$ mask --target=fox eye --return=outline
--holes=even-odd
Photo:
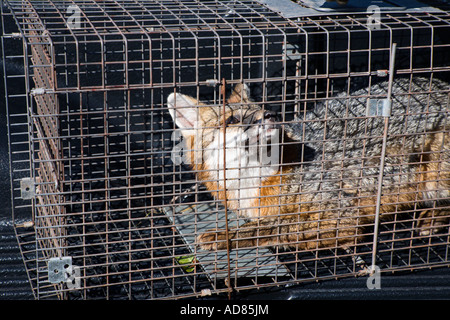
[[[226,125],[235,124],[239,123],[240,122],[239,119],[235,118],[237,117],[231,116],[229,117],[228,117],[226,121]]]

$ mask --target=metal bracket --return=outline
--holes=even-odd
[[[55,258],[50,258],[48,262],[48,278],[50,283],[60,283],[66,281],[69,276],[72,272],[72,257],[59,257]]]
[[[21,197],[25,200],[32,199],[35,197],[35,183],[34,179],[30,178],[23,178],[20,182]]]
[[[391,100],[389,99],[368,99],[367,117],[368,116],[374,116],[389,117],[391,114]]]

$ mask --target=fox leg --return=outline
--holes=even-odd
[[[292,236],[297,233],[294,226],[284,223],[276,226],[276,219],[260,219],[246,223],[238,228],[228,231],[228,239],[227,238],[227,231],[209,231],[198,236],[197,242],[203,250],[222,250],[227,248],[227,239],[230,240],[230,249],[243,248],[257,246],[271,245],[275,246],[289,241]]]
[[[296,215],[278,219],[274,218],[267,218],[251,221],[235,229],[228,231],[228,240],[226,231],[210,231],[200,235],[197,238],[197,243],[201,249],[208,250],[222,250],[227,248],[227,241],[230,241],[229,245],[230,249],[264,246],[279,246],[297,248],[300,250],[309,250],[319,248],[330,248],[338,246],[344,248],[353,245],[363,235],[358,231],[357,222],[353,218],[335,219],[327,219],[326,214],[320,220],[300,221]]]
[[[426,236],[438,233],[445,227],[448,226],[450,215],[450,209],[441,209],[437,208],[435,209],[427,209],[422,211],[417,218],[417,222],[416,227],[418,230],[420,236]]]

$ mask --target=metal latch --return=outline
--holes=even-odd
[[[376,116],[389,117],[391,114],[391,100],[389,99],[368,99],[368,105],[367,116]]]
[[[35,196],[35,183],[34,179],[30,178],[24,178],[20,181],[20,185],[21,195],[22,199],[28,200],[29,199],[33,199]]]
[[[68,278],[72,271],[72,257],[59,257],[55,258],[50,258],[48,262],[48,278],[50,283],[58,283],[65,282]]]
[[[30,92],[30,94],[34,96],[37,95],[42,95],[46,93],[46,89],[44,88],[33,88]]]

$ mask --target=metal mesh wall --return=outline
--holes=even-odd
[[[374,263],[383,271],[408,270],[449,264],[448,191],[449,87],[450,17],[447,12],[420,13],[385,12],[376,26],[368,25],[368,14],[341,14],[287,19],[257,1],[6,1],[3,9],[3,63],[19,66],[5,71],[13,205],[17,236],[34,292],[37,298],[104,299],[159,299],[206,296],[242,290],[365,274]],[[240,207],[234,208],[234,195],[218,201],[215,196],[220,192],[221,169],[199,165],[194,171],[182,157],[182,130],[170,115],[168,101],[170,94],[182,94],[200,102],[199,110],[228,110],[233,89],[246,84],[254,102],[245,101],[243,94],[231,104],[237,114],[250,107],[278,114],[270,120],[291,138],[282,138],[279,147],[286,161],[269,188],[279,190],[280,198],[268,207],[282,208],[271,218],[271,233],[277,240],[290,238],[289,245],[275,245],[267,239],[265,220],[257,223],[242,213],[248,190],[259,190],[250,209],[262,212],[265,199],[261,183],[271,175],[257,170],[256,185],[239,184]],[[243,231],[242,236],[252,243],[242,248],[239,234],[224,247],[205,251],[197,237],[209,230],[229,230],[228,237],[248,223],[255,225],[250,236]],[[207,128],[232,135],[233,129],[223,129],[222,112],[206,115],[217,120]],[[244,123],[244,117],[232,120],[236,127],[259,126],[263,120]],[[284,226],[286,216],[295,228],[298,240],[292,240]],[[323,245],[321,233],[333,232],[331,244]],[[392,117],[384,117],[382,108],[388,98]],[[285,198],[286,186],[292,186],[294,196]],[[419,232],[418,226],[433,231],[437,223],[441,227],[435,232]],[[195,150],[208,153],[206,141]],[[178,100],[174,107],[180,111],[187,108]],[[287,215],[283,210],[288,206],[298,206]],[[240,180],[230,170],[227,179]],[[15,22],[12,26],[4,23],[8,17]],[[350,229],[351,241],[343,243]],[[328,221],[338,221],[331,228]]]

